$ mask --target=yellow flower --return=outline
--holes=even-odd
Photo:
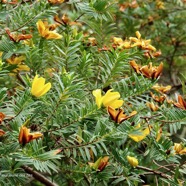
[[[25,56],[21,55],[22,56],[14,56],[14,55],[10,58],[5,60],[10,64],[13,65],[17,65],[17,68],[13,70],[14,72],[21,71],[29,71],[30,69],[27,65],[23,64],[24,59],[25,61]]]
[[[113,37],[113,43],[116,45],[121,45],[123,43],[123,39],[118,37]]]
[[[128,136],[136,142],[139,142],[146,138],[146,136],[150,134],[150,132],[151,126],[147,127],[147,128],[143,130],[139,130],[139,132],[142,134],[132,134],[132,133],[128,135]],[[140,124],[138,124],[135,128],[135,129],[139,129],[140,128]]]
[[[54,27],[50,25],[48,25],[48,22],[44,22],[40,20],[36,23],[40,36],[45,38],[48,39],[61,39],[62,37],[63,36],[57,33],[52,28]]]
[[[174,107],[175,106],[184,110],[186,110],[186,99],[185,101],[181,95],[178,95],[178,99],[177,97],[178,101],[177,103],[174,103]]]
[[[16,64],[20,64],[25,60],[25,56],[21,56],[23,55],[19,56],[13,56],[10,58],[5,60],[10,64],[15,65]]]
[[[174,143],[174,150],[176,154],[181,154],[179,155],[186,154],[186,147],[183,147],[183,145],[179,143]]]
[[[149,50],[156,51],[156,48],[154,47],[150,44],[151,42],[151,40],[150,39],[146,40],[141,38],[141,35],[139,31],[136,31],[136,36],[138,37],[131,37],[128,39],[132,42],[134,42],[131,46],[131,47],[135,47],[136,46],[141,48],[145,50]]]
[[[19,138],[19,143],[23,145],[25,145],[25,144],[30,142],[32,140],[39,138],[43,136],[43,134],[39,132],[30,133],[30,129],[26,128],[28,127],[22,126],[21,125],[20,134],[19,132],[19,136],[18,140]]]
[[[31,94],[35,96],[36,97],[40,97],[47,93],[49,91],[51,87],[51,83],[49,83],[45,84],[45,79],[42,77],[39,78],[37,74],[34,78],[33,82],[32,83]]]
[[[122,100],[117,100],[121,97],[120,96],[119,92],[111,92],[113,89],[108,90],[104,96],[101,95],[101,89],[97,89],[92,92],[93,94],[96,99],[96,103],[99,109],[100,108],[101,108],[102,103],[105,107],[106,107],[110,106],[114,108],[118,108],[121,107],[124,101]]]
[[[127,159],[129,163],[132,167],[134,167],[138,166],[138,161],[135,157],[127,156]]]
[[[160,0],[156,0],[156,7],[159,9],[165,9],[164,2],[163,2]]]
[[[127,40],[124,40],[123,42],[122,38],[117,37],[113,37],[113,45],[114,43],[113,47],[117,47],[121,49],[124,48],[122,49],[127,49],[131,48],[131,42]]]
[[[158,96],[154,94],[151,92],[150,93],[150,94],[154,101],[155,101],[162,104],[165,100],[166,98],[166,96],[164,95],[160,95]]]

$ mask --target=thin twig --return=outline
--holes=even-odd
[[[162,168],[174,174],[175,172],[165,166],[159,165],[154,159],[153,162],[158,166],[159,166],[156,170],[162,169]]]
[[[25,165],[21,166],[24,170],[26,172],[32,175],[35,179],[48,186],[57,186],[57,185],[49,180],[41,174],[36,171],[35,171],[31,168],[27,166],[23,166]]]
[[[169,179],[171,178],[171,176],[159,171],[154,170],[146,167],[141,166],[137,166],[136,168],[150,172],[156,174],[154,175],[158,175],[164,178]]]

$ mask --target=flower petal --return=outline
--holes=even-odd
[[[102,99],[103,104],[105,107],[110,106],[114,108],[116,108],[120,107],[123,103],[125,101],[121,100],[117,100],[121,97],[120,96],[119,92],[110,92],[114,89],[110,89],[110,91],[109,89],[103,97],[103,101]]]
[[[46,28],[44,23],[40,20],[39,19],[37,23],[36,23],[39,33],[42,37],[44,37]]]
[[[62,37],[63,36],[59,34],[54,31],[47,31],[45,37],[47,39],[61,39]]]
[[[51,87],[51,83],[48,83],[44,85],[41,90],[37,92],[35,96],[38,97],[40,97],[47,93],[50,89]]]
[[[96,103],[99,109],[101,107],[102,101],[101,89],[97,89],[93,91],[92,92],[93,95],[96,99]]]

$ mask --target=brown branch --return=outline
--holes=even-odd
[[[175,172],[170,169],[165,166],[167,165],[164,166],[160,165],[154,160],[152,161],[158,166],[157,170],[162,169],[164,169],[174,174]],[[172,166],[171,165],[171,167],[172,167]]]
[[[152,173],[156,175],[160,175],[158,176],[168,179],[172,178],[171,177],[171,176],[159,171],[154,170],[146,167],[140,166],[138,166],[135,168],[147,171]]]
[[[24,169],[24,171],[32,175],[35,179],[48,186],[57,186],[57,185],[49,180],[41,174],[36,171],[35,171],[31,168],[27,166],[23,165],[24,166],[20,166]]]

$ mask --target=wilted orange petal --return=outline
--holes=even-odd
[[[136,73],[140,73],[140,66],[133,60],[129,62],[131,66],[136,72]]]
[[[163,63],[160,63],[160,64],[157,69],[154,75],[155,76],[151,78],[155,79],[157,78],[161,75],[163,68]]]
[[[5,130],[4,132],[1,128],[0,131],[0,136],[3,136],[5,134]]]
[[[108,163],[109,158],[110,157],[106,156],[102,158],[98,167],[99,170],[102,171]]]
[[[182,97],[181,95],[178,95],[178,102],[173,104],[175,105],[175,106],[184,110],[186,110],[186,102]]]

